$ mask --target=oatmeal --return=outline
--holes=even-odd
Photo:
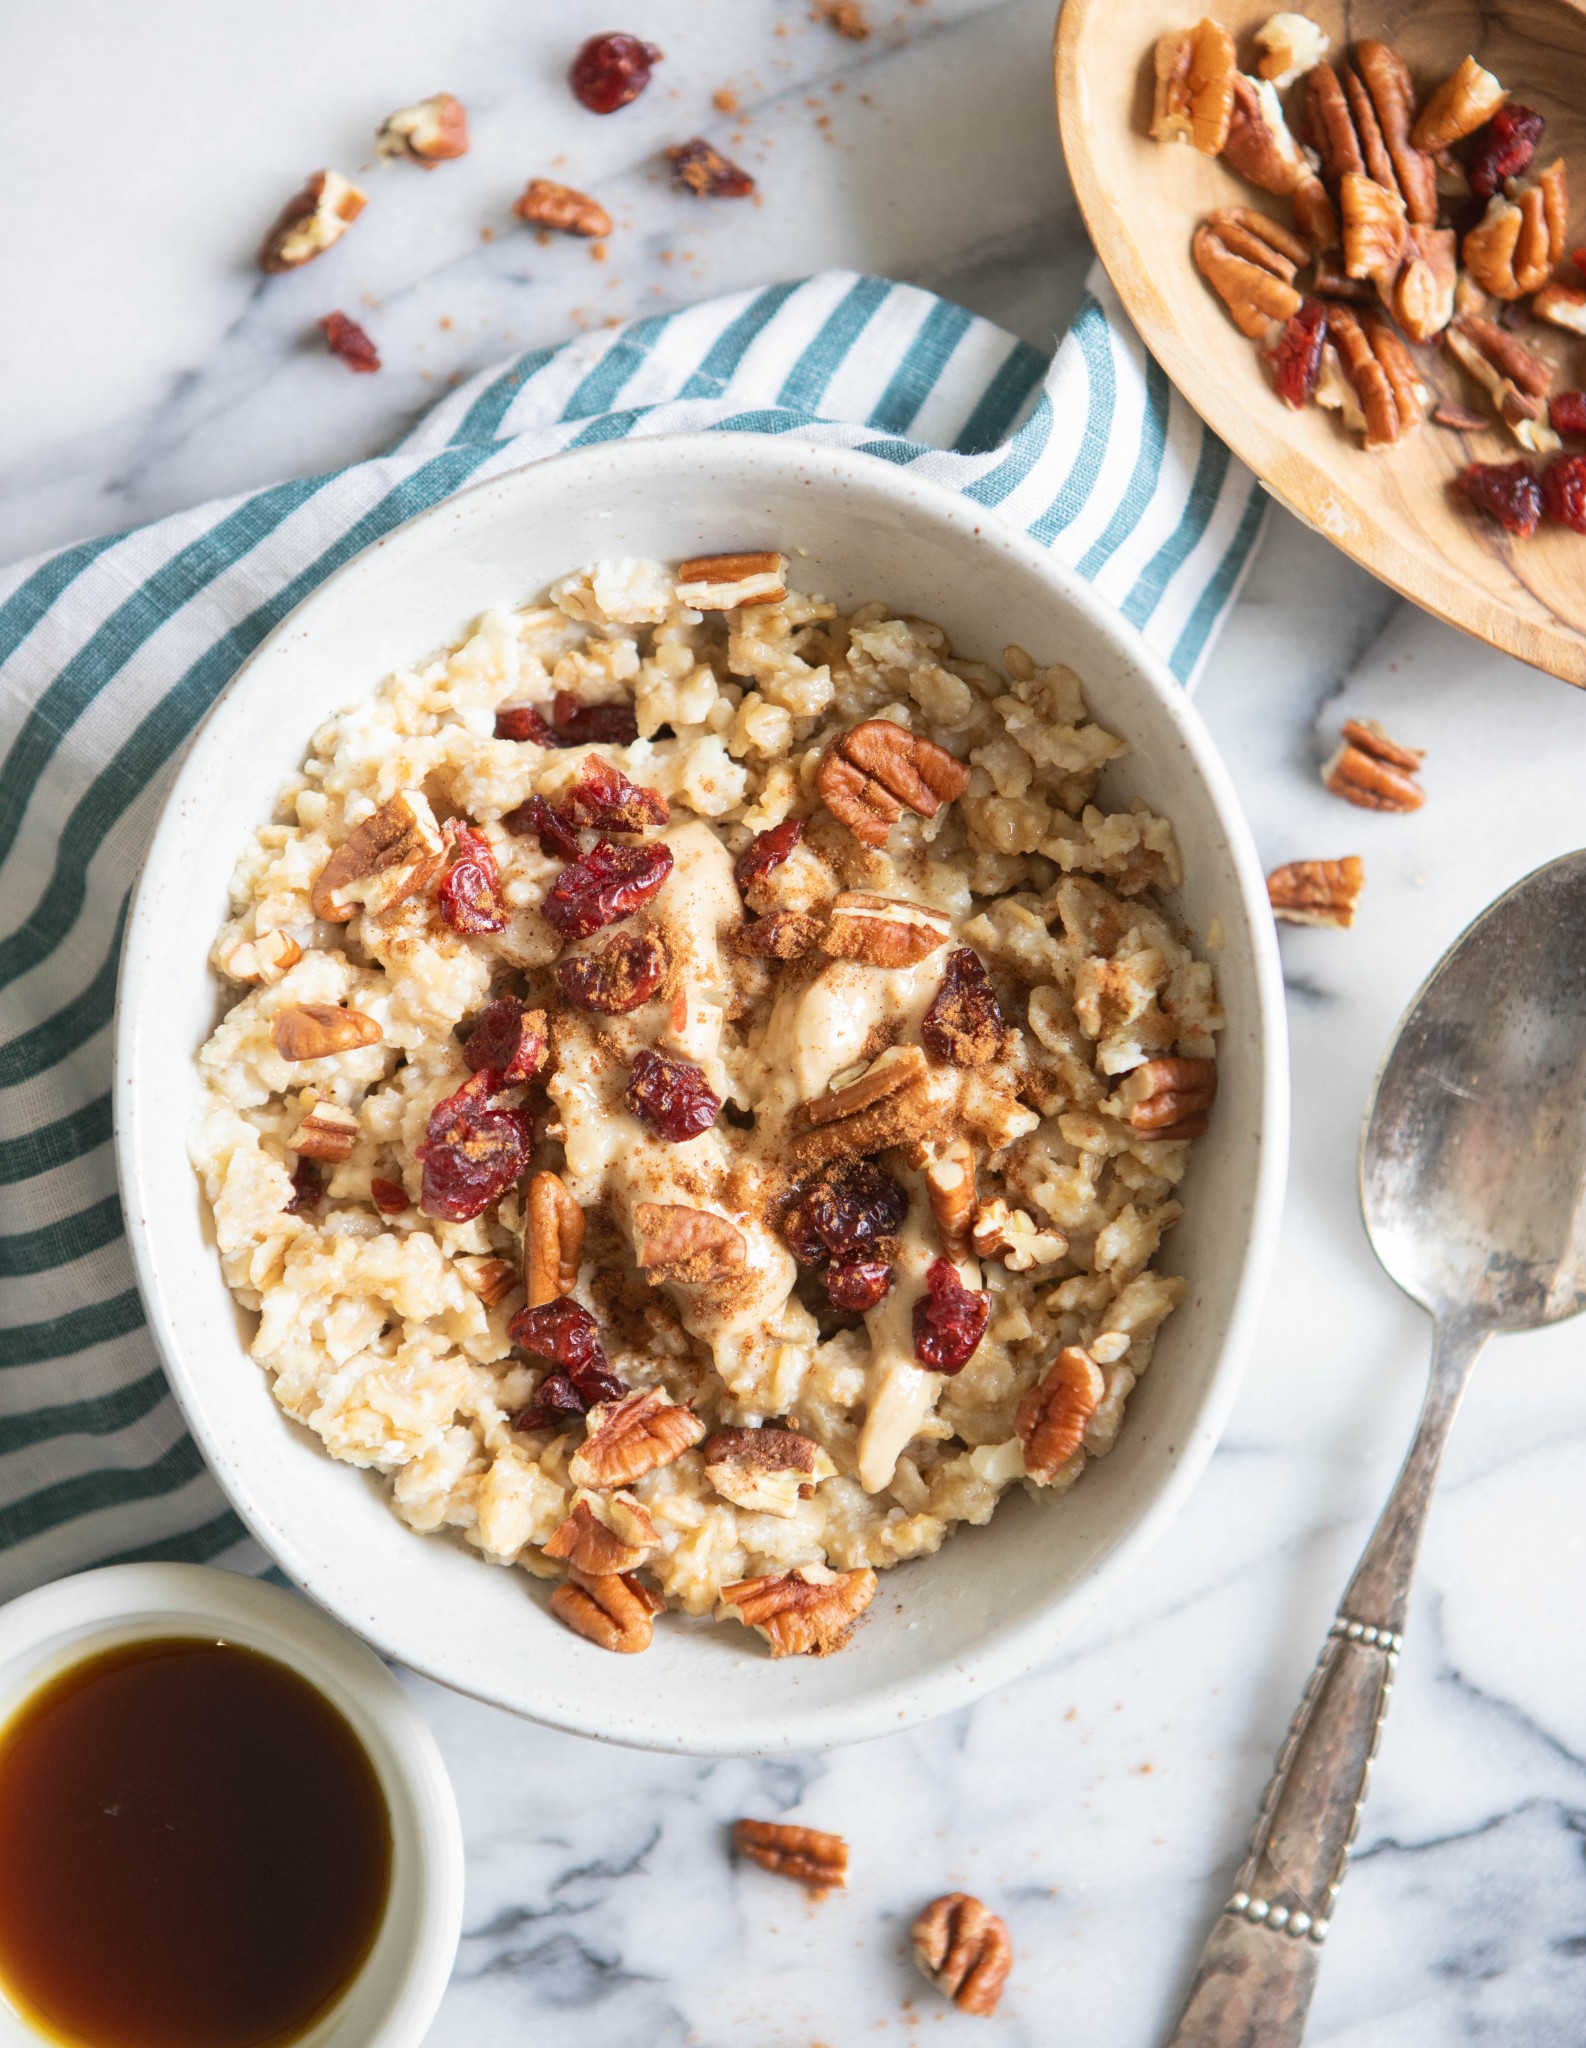
[[[1097,783],[1126,743],[1088,718],[1079,678],[1007,647],[1000,666],[956,654],[941,628],[870,603],[849,614],[789,586],[780,556],[730,556],[686,563],[606,562],[563,579],[540,605],[486,614],[466,642],[328,721],[239,865],[213,957],[231,1005],[199,1057],[202,1089],[191,1138],[230,1288],[258,1321],[251,1346],[281,1405],[337,1458],[387,1476],[393,1509],[416,1532],[453,1531],[486,1559],[560,1581],[552,1612],[608,1649],[642,1651],[661,1606],[754,1629],[776,1655],[833,1650],[874,1595],[876,1570],[934,1552],[958,1522],[985,1523],[1010,1485],[1061,1492],[1109,1448],[1183,1282],[1153,1268],[1215,1087],[1216,984],[1160,900],[1182,877],[1171,825],[1142,804],[1107,810]]]

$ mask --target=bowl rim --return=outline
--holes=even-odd
[[[1288,1072],[1282,971],[1262,867],[1227,769],[1190,697],[1134,627],[1066,562],[969,497],[855,448],[745,432],[666,434],[591,445],[531,461],[466,488],[417,514],[339,567],[282,620],[244,661],[201,722],[156,822],[125,928],[115,1021],[113,1103],[115,1150],[127,1235],[152,1337],[184,1420],[240,1518],[289,1580],[387,1657],[459,1692],[562,1730],[632,1747],[695,1754],[742,1755],[806,1751],[868,1739],[949,1712],[1043,1663],[1139,1565],[1187,1500],[1217,1444],[1240,1385],[1280,1228],[1288,1149]],[[1231,861],[1251,936],[1260,1111],[1250,1221],[1232,1306],[1194,1425],[1177,1445],[1166,1475],[1126,1530],[1071,1589],[1005,1626],[970,1656],[948,1660],[926,1677],[878,1685],[863,1700],[809,1707],[792,1701],[774,1727],[762,1715],[696,1720],[665,1712],[647,1722],[603,1714],[598,1696],[526,1706],[454,1677],[395,1627],[337,1604],[320,1572],[238,1470],[215,1456],[197,1376],[190,1374],[179,1328],[158,1284],[149,1205],[141,1199],[141,1170],[152,1123],[136,1087],[135,1041],[157,989],[149,983],[149,936],[163,870],[178,861],[184,803],[209,777],[211,755],[225,759],[230,725],[241,724],[248,676],[301,629],[307,611],[406,556],[427,554],[434,526],[489,518],[495,506],[527,489],[554,491],[560,476],[590,470],[624,489],[640,488],[697,459],[704,447],[715,465],[731,459],[788,483],[812,463],[869,499],[945,521],[967,547],[994,545],[1045,584],[1055,604],[1077,611],[1139,673],[1203,786]]]

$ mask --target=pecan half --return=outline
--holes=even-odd
[[[1368,175],[1347,174],[1340,180],[1339,199],[1345,271],[1350,277],[1372,283],[1385,294],[1390,290],[1405,257],[1408,240],[1404,201]]]
[[[1461,404],[1447,400],[1440,400],[1434,408],[1431,417],[1435,424],[1453,431],[1465,433],[1485,430],[1491,423],[1485,415]]]
[[[1312,175],[1295,187],[1291,200],[1296,224],[1301,234],[1318,256],[1315,289],[1319,294],[1329,289],[1323,282],[1322,255],[1326,252],[1339,250],[1340,230],[1335,209],[1325,185],[1319,177]]]
[[[495,1258],[456,1261],[456,1270],[487,1309],[498,1305],[517,1284],[517,1273],[513,1265],[506,1260]]]
[[[804,1127],[793,1143],[794,1162],[801,1169],[830,1158],[871,1154],[893,1144],[904,1143],[925,1135],[935,1115],[925,1055],[917,1045],[888,1047],[857,1079],[797,1106],[794,1121]]]
[[[417,789],[399,792],[358,824],[328,858],[311,888],[311,906],[315,916],[330,922],[346,923],[360,910],[378,916],[429,884],[442,866],[446,847],[426,797]]]
[[[637,1265],[653,1279],[688,1284],[707,1284],[743,1271],[747,1261],[747,1246],[742,1232],[723,1215],[682,1205],[638,1202],[632,1212]]]
[[[1345,175],[1364,175],[1367,168],[1348,100],[1336,70],[1327,62],[1319,62],[1306,74],[1305,83],[1308,122],[1324,182],[1335,190]]]
[[[868,1608],[876,1589],[876,1572],[866,1567],[825,1578],[807,1576],[817,1568],[803,1567],[782,1575],[760,1577],[731,1584],[723,1590],[719,1614],[755,1629],[769,1644],[773,1658],[805,1654],[824,1656],[843,1648],[858,1617]]]
[[[965,1138],[926,1140],[920,1149],[924,1156],[919,1160],[931,1211],[943,1252],[955,1261],[968,1255],[972,1228],[977,1205],[976,1182],[976,1159],[974,1149]]]
[[[1330,37],[1310,18],[1298,12],[1284,11],[1274,15],[1255,31],[1254,40],[1261,52],[1257,65],[1258,74],[1280,91],[1285,90],[1324,59],[1330,46]]]
[[[806,1885],[817,1895],[846,1885],[848,1848],[842,1836],[801,1826],[743,1818],[734,1823],[732,1832],[735,1851],[775,1874],[786,1876]]]
[[[658,1533],[647,1509],[634,1497],[621,1491],[606,1495],[582,1495],[542,1549],[547,1558],[566,1561],[587,1579],[634,1571],[648,1559],[658,1543]]]
[[[686,1404],[671,1404],[662,1389],[652,1388],[590,1409],[585,1440],[568,1461],[568,1473],[575,1486],[606,1490],[625,1487],[645,1473],[671,1463],[703,1438],[705,1427]]]
[[[651,1645],[653,1616],[664,1609],[664,1600],[632,1575],[621,1572],[590,1577],[574,1567],[550,1595],[550,1608],[560,1621],[603,1649],[624,1654],[640,1653]]]
[[[1160,141],[1189,142],[1205,156],[1218,156],[1228,138],[1238,66],[1233,38],[1222,24],[1206,16],[1191,29],[1164,34],[1157,43],[1155,54],[1155,85],[1151,136]]]
[[[1339,747],[1321,771],[1325,788],[1362,808],[1399,812],[1412,812],[1422,806],[1426,795],[1414,778],[1424,758],[1424,752],[1399,746],[1373,721],[1348,720],[1344,723]]]
[[[1453,315],[1458,273],[1457,239],[1453,230],[1413,224],[1407,231],[1405,261],[1391,288],[1389,303],[1398,322],[1412,341],[1426,343],[1446,328]]]
[[[390,114],[377,132],[376,153],[384,163],[404,158],[431,169],[442,161],[460,158],[469,148],[468,115],[460,102],[450,93],[439,93]]]
[[[910,1930],[915,1960],[925,1976],[962,2011],[981,2017],[994,2014],[1014,1956],[1005,1923],[974,1896],[956,1891],[938,1898],[922,1910]]]
[[[1367,38],[1356,43],[1353,54],[1354,67],[1367,92],[1383,146],[1411,222],[1427,225],[1435,224],[1438,212],[1435,167],[1431,158],[1412,138],[1417,112],[1417,98],[1409,69],[1397,52],[1384,42]]]
[[[1082,1446],[1085,1428],[1099,1405],[1105,1389],[1104,1377],[1087,1352],[1078,1346],[1063,1347],[1038,1383],[1023,1396],[1015,1413],[1015,1429],[1023,1445],[1026,1475],[1038,1485],[1049,1485]]]
[[[834,741],[824,752],[817,774],[817,787],[825,807],[865,845],[880,849],[906,808],[932,819],[944,803],[954,801],[968,785],[969,769],[934,742],[888,720],[868,719]]]
[[[572,1292],[578,1280],[585,1234],[584,1212],[555,1171],[541,1170],[530,1179],[525,1202],[524,1279],[528,1307],[533,1309]]]
[[[1415,366],[1402,341],[1383,320],[1337,304],[1329,308],[1329,336],[1343,374],[1353,394],[1364,425],[1364,448],[1374,453],[1397,442],[1422,417],[1424,397]],[[1327,402],[1319,388],[1318,403]]]
[[[952,919],[944,912],[909,902],[861,892],[841,892],[833,899],[819,943],[822,951],[830,957],[852,959],[887,969],[915,965],[949,941],[952,929]]]
[[[1417,149],[1434,155],[1482,127],[1508,95],[1496,77],[1467,55],[1453,73],[1435,90],[1414,121],[1410,138]]]
[[[1068,1239],[1060,1230],[1040,1230],[1027,1212],[1011,1208],[1003,1197],[978,1207],[972,1222],[971,1245],[977,1258],[997,1261],[1016,1273],[1056,1263],[1068,1254]]]
[[[821,925],[815,917],[795,910],[777,910],[764,917],[748,920],[733,928],[729,942],[736,951],[753,956],[781,960],[803,958],[815,949],[821,938]]]
[[[818,1484],[834,1475],[836,1467],[824,1451],[810,1439],[793,1430],[765,1427],[722,1430],[705,1441],[703,1455],[706,1476],[717,1493],[744,1511],[768,1513],[785,1518],[796,1514],[801,1500],[809,1498]]]
[[[338,241],[366,204],[366,194],[336,171],[319,171],[286,203],[260,248],[258,263],[268,275],[302,267]]]
[[[1494,323],[1472,314],[1453,323],[1443,338],[1448,351],[1491,396],[1496,412],[1523,446],[1545,453],[1562,445],[1548,424],[1544,398],[1553,377],[1551,366],[1523,346],[1516,336]]]
[[[1365,880],[1363,862],[1355,855],[1336,860],[1301,860],[1281,865],[1266,877],[1269,900],[1275,916],[1282,921],[1347,929],[1352,926]]]
[[[1201,1136],[1207,1127],[1207,1114],[1218,1089],[1218,1067],[1212,1058],[1163,1058],[1149,1060],[1128,1072],[1115,1091],[1110,1105],[1132,1129],[1152,1139],[1179,1141]]]
[[[1302,296],[1290,282],[1299,261],[1291,257],[1280,244],[1250,224],[1264,218],[1239,209],[1237,221],[1234,210],[1222,210],[1197,227],[1192,243],[1194,260],[1244,335],[1262,339],[1274,321],[1287,320],[1302,304]]]
[[[1532,298],[1531,314],[1548,324],[1576,334],[1586,334],[1586,290],[1554,282],[1547,285]]]
[[[302,957],[302,948],[295,939],[280,931],[269,931],[250,941],[239,942],[225,958],[225,972],[237,981],[257,985],[270,985],[280,980]]]
[[[1235,172],[1265,190],[1284,197],[1314,176],[1311,167],[1290,133],[1275,87],[1240,73],[1235,77],[1232,119],[1221,159]]]
[[[603,238],[612,234],[613,224],[609,213],[593,198],[575,189],[548,179],[536,177],[529,182],[512,209],[527,224],[550,230],[591,238]]]
[[[724,611],[779,602],[786,598],[787,557],[774,550],[686,559],[678,567],[675,595],[680,604],[699,611]]]
[[[289,1004],[277,1012],[271,1024],[271,1040],[282,1059],[294,1063],[321,1058],[378,1042],[383,1038],[382,1026],[365,1014],[330,1004]]]
[[[1501,193],[1494,193],[1481,220],[1465,235],[1462,247],[1463,261],[1471,277],[1491,296],[1510,302],[1543,288],[1553,270],[1546,195],[1540,185],[1523,189],[1515,202]]]
[[[350,1155],[359,1130],[359,1120],[356,1114],[336,1104],[316,1100],[287,1141],[290,1148],[300,1156],[337,1162],[345,1161]]]

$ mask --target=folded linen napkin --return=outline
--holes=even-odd
[[[833,271],[646,318],[523,357],[459,387],[387,455],[329,475],[291,481],[0,572],[0,1262],[0,1598],[92,1564],[139,1559],[212,1560],[255,1572],[269,1566],[209,1475],[168,1390],[142,1312],[122,1227],[111,1146],[111,1020],[129,895],[182,749],[237,667],[268,632],[328,574],[397,524],[465,486],[566,448],[638,434],[726,430],[797,434],[905,464],[986,506],[1054,549],[1121,609],[1186,685],[1192,681],[1234,596],[1258,535],[1264,500],[1256,484],[1167,383],[1098,274],[1052,359],[927,291]]]

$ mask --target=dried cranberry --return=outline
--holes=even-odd
[[[564,937],[579,938],[631,914],[658,892],[673,868],[673,854],[665,844],[619,847],[603,839],[560,875],[541,906],[547,922]]]
[[[1003,1015],[981,961],[971,948],[957,948],[949,955],[941,984],[921,1022],[921,1040],[933,1059],[963,1067],[979,1066],[996,1057],[1003,1043],[1005,1028]]]
[[[516,836],[537,835],[542,852],[548,855],[576,861],[580,853],[580,843],[575,829],[565,815],[540,795],[533,795],[503,816],[501,822],[506,830]]]
[[[1544,117],[1535,110],[1513,102],[1505,102],[1472,138],[1466,171],[1472,193],[1483,200],[1491,198],[1509,178],[1519,175],[1529,165],[1545,125]]]
[[[609,1361],[599,1339],[598,1325],[590,1311],[566,1295],[537,1306],[524,1308],[512,1318],[507,1332],[512,1342],[530,1354],[575,1374],[609,1369]]]
[[[405,1188],[399,1183],[378,1176],[371,1179],[371,1194],[375,1206],[382,1216],[393,1216],[403,1213],[411,1206]]]
[[[428,1215],[461,1222],[478,1215],[520,1178],[533,1147],[530,1120],[522,1111],[491,1105],[490,1097],[500,1091],[500,1076],[484,1068],[436,1106],[428,1121],[425,1141],[416,1150],[424,1172],[420,1206]]]
[[[978,1347],[989,1321],[990,1303],[987,1294],[965,1288],[951,1262],[938,1256],[926,1272],[927,1293],[916,1300],[913,1309],[913,1337],[915,1357],[930,1369],[950,1375],[960,1371]]]
[[[685,1142],[713,1126],[722,1104],[707,1083],[702,1069],[690,1061],[644,1048],[633,1057],[626,1097],[629,1108],[656,1134],[672,1143]]]
[[[362,327],[339,312],[332,312],[320,321],[330,351],[356,373],[372,373],[381,369],[381,360],[375,343]]]
[[[1543,513],[1542,491],[1534,474],[1525,462],[1518,460],[1508,464],[1470,464],[1456,475],[1455,484],[1473,503],[1519,537],[1530,537],[1535,532]]]
[[[800,1262],[818,1268],[873,1256],[880,1249],[886,1249],[908,1215],[908,1194],[899,1182],[872,1161],[858,1159],[839,1163],[802,1187],[784,1213],[781,1226],[786,1241]]]
[[[600,756],[590,756],[577,782],[565,793],[558,815],[575,828],[634,833],[669,822],[669,806],[657,791],[634,784]]]
[[[494,737],[498,739],[532,743],[545,748],[557,748],[561,743],[540,712],[530,705],[512,705],[498,708],[495,716]]]
[[[803,820],[790,817],[778,825],[756,835],[734,862],[734,876],[740,893],[747,896],[750,887],[786,861],[801,841],[804,830]]]
[[[1300,410],[1310,401],[1318,379],[1327,332],[1327,308],[1321,300],[1307,297],[1286,323],[1275,345],[1264,353],[1264,359],[1273,374],[1276,390],[1283,403]]]
[[[634,101],[649,84],[653,67],[664,55],[658,47],[626,33],[603,33],[590,38],[580,47],[568,75],[574,96],[587,110],[604,116]]]
[[[1549,422],[1555,432],[1574,437],[1586,437],[1586,391],[1568,390],[1553,394],[1549,401]]]
[[[310,1159],[298,1157],[291,1175],[293,1194],[283,1206],[284,1213],[296,1214],[303,1210],[316,1211],[323,1198],[323,1184],[318,1170]]]
[[[669,956],[663,943],[655,934],[636,932],[618,933],[597,952],[564,959],[555,967],[556,979],[569,1002],[579,1008],[612,1015],[625,1014],[639,1008],[653,996],[665,974]]]
[[[471,1071],[490,1070],[498,1077],[497,1086],[523,1082],[532,1077],[544,1062],[547,1050],[546,1018],[542,1010],[528,1010],[516,996],[504,996],[487,1005],[463,1043],[463,1056]]]
[[[450,863],[437,891],[441,917],[448,927],[462,935],[482,935],[506,930],[508,917],[500,898],[500,876],[493,849],[484,834],[468,824],[449,819],[442,830],[451,850]]]
[[[1556,458],[1544,473],[1542,480],[1545,514],[1549,520],[1566,526],[1578,533],[1586,533],[1586,455],[1569,455]]]
[[[705,138],[696,136],[680,145],[669,148],[667,154],[672,165],[674,181],[679,188],[699,197],[739,197],[751,195],[756,189],[754,177],[723,155]]]
[[[509,1418],[509,1428],[524,1432],[544,1430],[563,1431],[587,1414],[590,1404],[584,1401],[570,1376],[558,1368],[547,1374],[526,1405]]]
[[[624,700],[584,705],[568,691],[558,691],[553,700],[551,720],[560,744],[567,746],[592,743],[629,744],[638,738],[636,718],[632,704]]]
[[[831,1265],[826,1276],[827,1289],[832,1308],[855,1314],[864,1314],[879,1304],[893,1286],[895,1271],[891,1262],[877,1259],[857,1259]]]

